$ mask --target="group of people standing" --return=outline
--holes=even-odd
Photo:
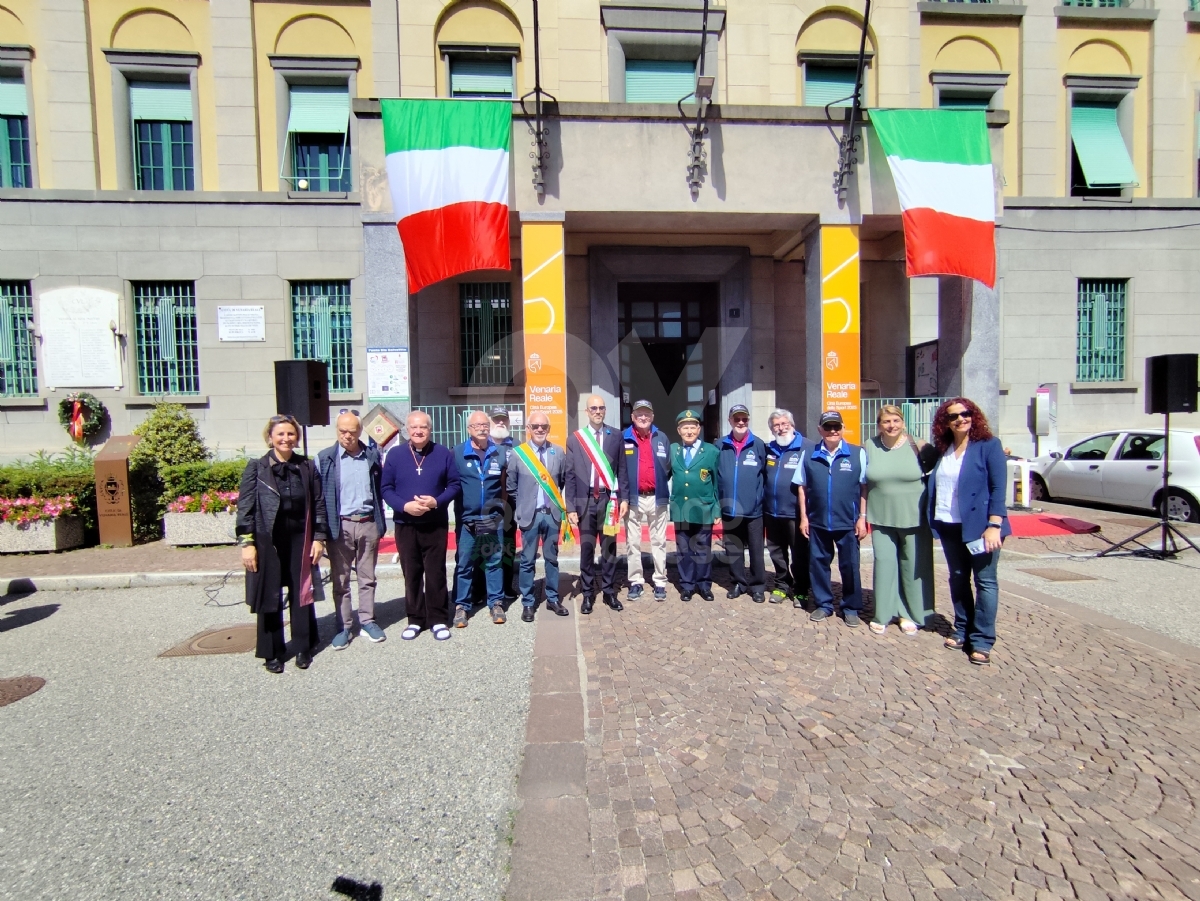
[[[962,397],[943,404],[934,416],[932,446],[908,436],[899,407],[881,408],[877,434],[860,447],[845,441],[840,412],[822,412],[815,441],[800,434],[790,411],[777,409],[768,417],[769,443],[753,434],[746,406],[731,406],[728,432],[715,445],[701,439],[701,415],[690,409],[677,414],[675,442],[654,424],[654,407],[643,399],[632,404],[632,423],[623,431],[607,426],[605,398],[591,395],[585,402],[586,421],[560,445],[551,440],[549,417],[535,411],[526,420],[527,441],[514,445],[503,407],[469,416],[468,439],[452,449],[435,443],[429,415],[416,410],[407,417],[407,438],[381,459],[377,448],[361,442],[362,425],[354,411],[343,411],[337,420],[338,442],[311,462],[294,451],[300,428],[290,416],[272,417],[264,434],[270,451],[246,467],[239,496],[237,529],[247,575],[247,602],[258,617],[258,655],[271,673],[284,670],[283,588],[287,587],[296,665],[307,669],[318,640],[313,598],[315,565],[327,549],[331,563],[337,631],[330,646],[345,649],[354,637],[350,573],[357,572],[360,633],[376,643],[387,637],[374,620],[375,561],[385,528],[384,503],[393,510],[396,545],[406,585],[407,641],[428,630],[438,641],[467,626],[474,603],[482,596],[494,624],[506,622],[506,602],[520,596],[523,622],[535,620],[535,558],[543,553],[545,608],[554,615],[569,616],[560,594],[558,556],[562,544],[578,540],[580,613],[592,614],[597,596],[614,612],[624,609],[617,590],[618,533],[625,528],[629,602],[646,595],[642,548],[648,538],[653,599],[667,600],[667,528],[674,526],[680,598],[713,601],[713,558],[727,562],[732,584],[725,597],[768,601],[764,553],[775,567],[770,602],[791,604],[819,622],[835,613],[831,568],[836,555],[841,578],[840,610],[846,626],[861,626],[860,540],[872,536],[875,608],[870,630],[882,635],[891,623],[914,635],[933,615],[933,534],[939,535],[948,566],[955,617],[946,648],[967,650],[973,664],[988,664],[995,639],[996,570],[1001,542],[1007,533],[1004,454],[977,405]],[[447,585],[446,560],[452,507],[456,550],[453,584]],[[723,536],[719,555],[712,544],[717,524]]]

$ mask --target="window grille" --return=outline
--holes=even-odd
[[[1094,280],[1082,279],[1078,281],[1076,381],[1095,382],[1124,381],[1125,369],[1127,298],[1127,282],[1123,280]]]
[[[323,361],[328,364],[330,392],[348,392],[353,390],[353,366],[352,313],[349,281],[313,281],[291,283],[293,358]]]
[[[194,284],[189,282],[134,283],[134,307],[138,389],[140,394],[152,396],[199,394],[200,390],[199,378],[198,333]]]
[[[36,357],[33,331],[34,319],[30,284],[26,282],[10,281],[0,281],[0,397],[25,397],[38,395]]]
[[[503,282],[497,283],[460,283],[460,353],[462,382],[463,386],[480,385],[511,385],[513,381],[511,284]]]

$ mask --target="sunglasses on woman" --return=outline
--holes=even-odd
[[[953,412],[946,415],[949,422],[954,422],[961,418],[966,419],[973,419],[971,412]]]

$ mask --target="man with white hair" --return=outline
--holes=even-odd
[[[775,409],[767,420],[774,439],[767,444],[766,486],[764,496],[764,517],[766,532],[766,547],[774,568],[774,587],[769,597],[770,603],[783,603],[790,598],[795,608],[803,610],[810,588],[809,565],[809,541],[797,527],[797,487],[792,481],[805,453],[814,450],[813,443],[796,431],[793,413],[785,409]]]

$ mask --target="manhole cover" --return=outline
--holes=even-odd
[[[45,685],[45,679],[33,675],[0,679],[0,707],[16,702],[36,692]]]
[[[256,626],[251,623],[208,630],[197,634],[178,645],[163,652],[159,657],[178,657],[220,654],[244,653],[254,649],[257,639]]]
[[[1097,580],[1096,577],[1076,572],[1063,569],[1051,568],[1040,568],[1036,569],[1025,569],[1020,571],[1051,581],[1062,582]]]

